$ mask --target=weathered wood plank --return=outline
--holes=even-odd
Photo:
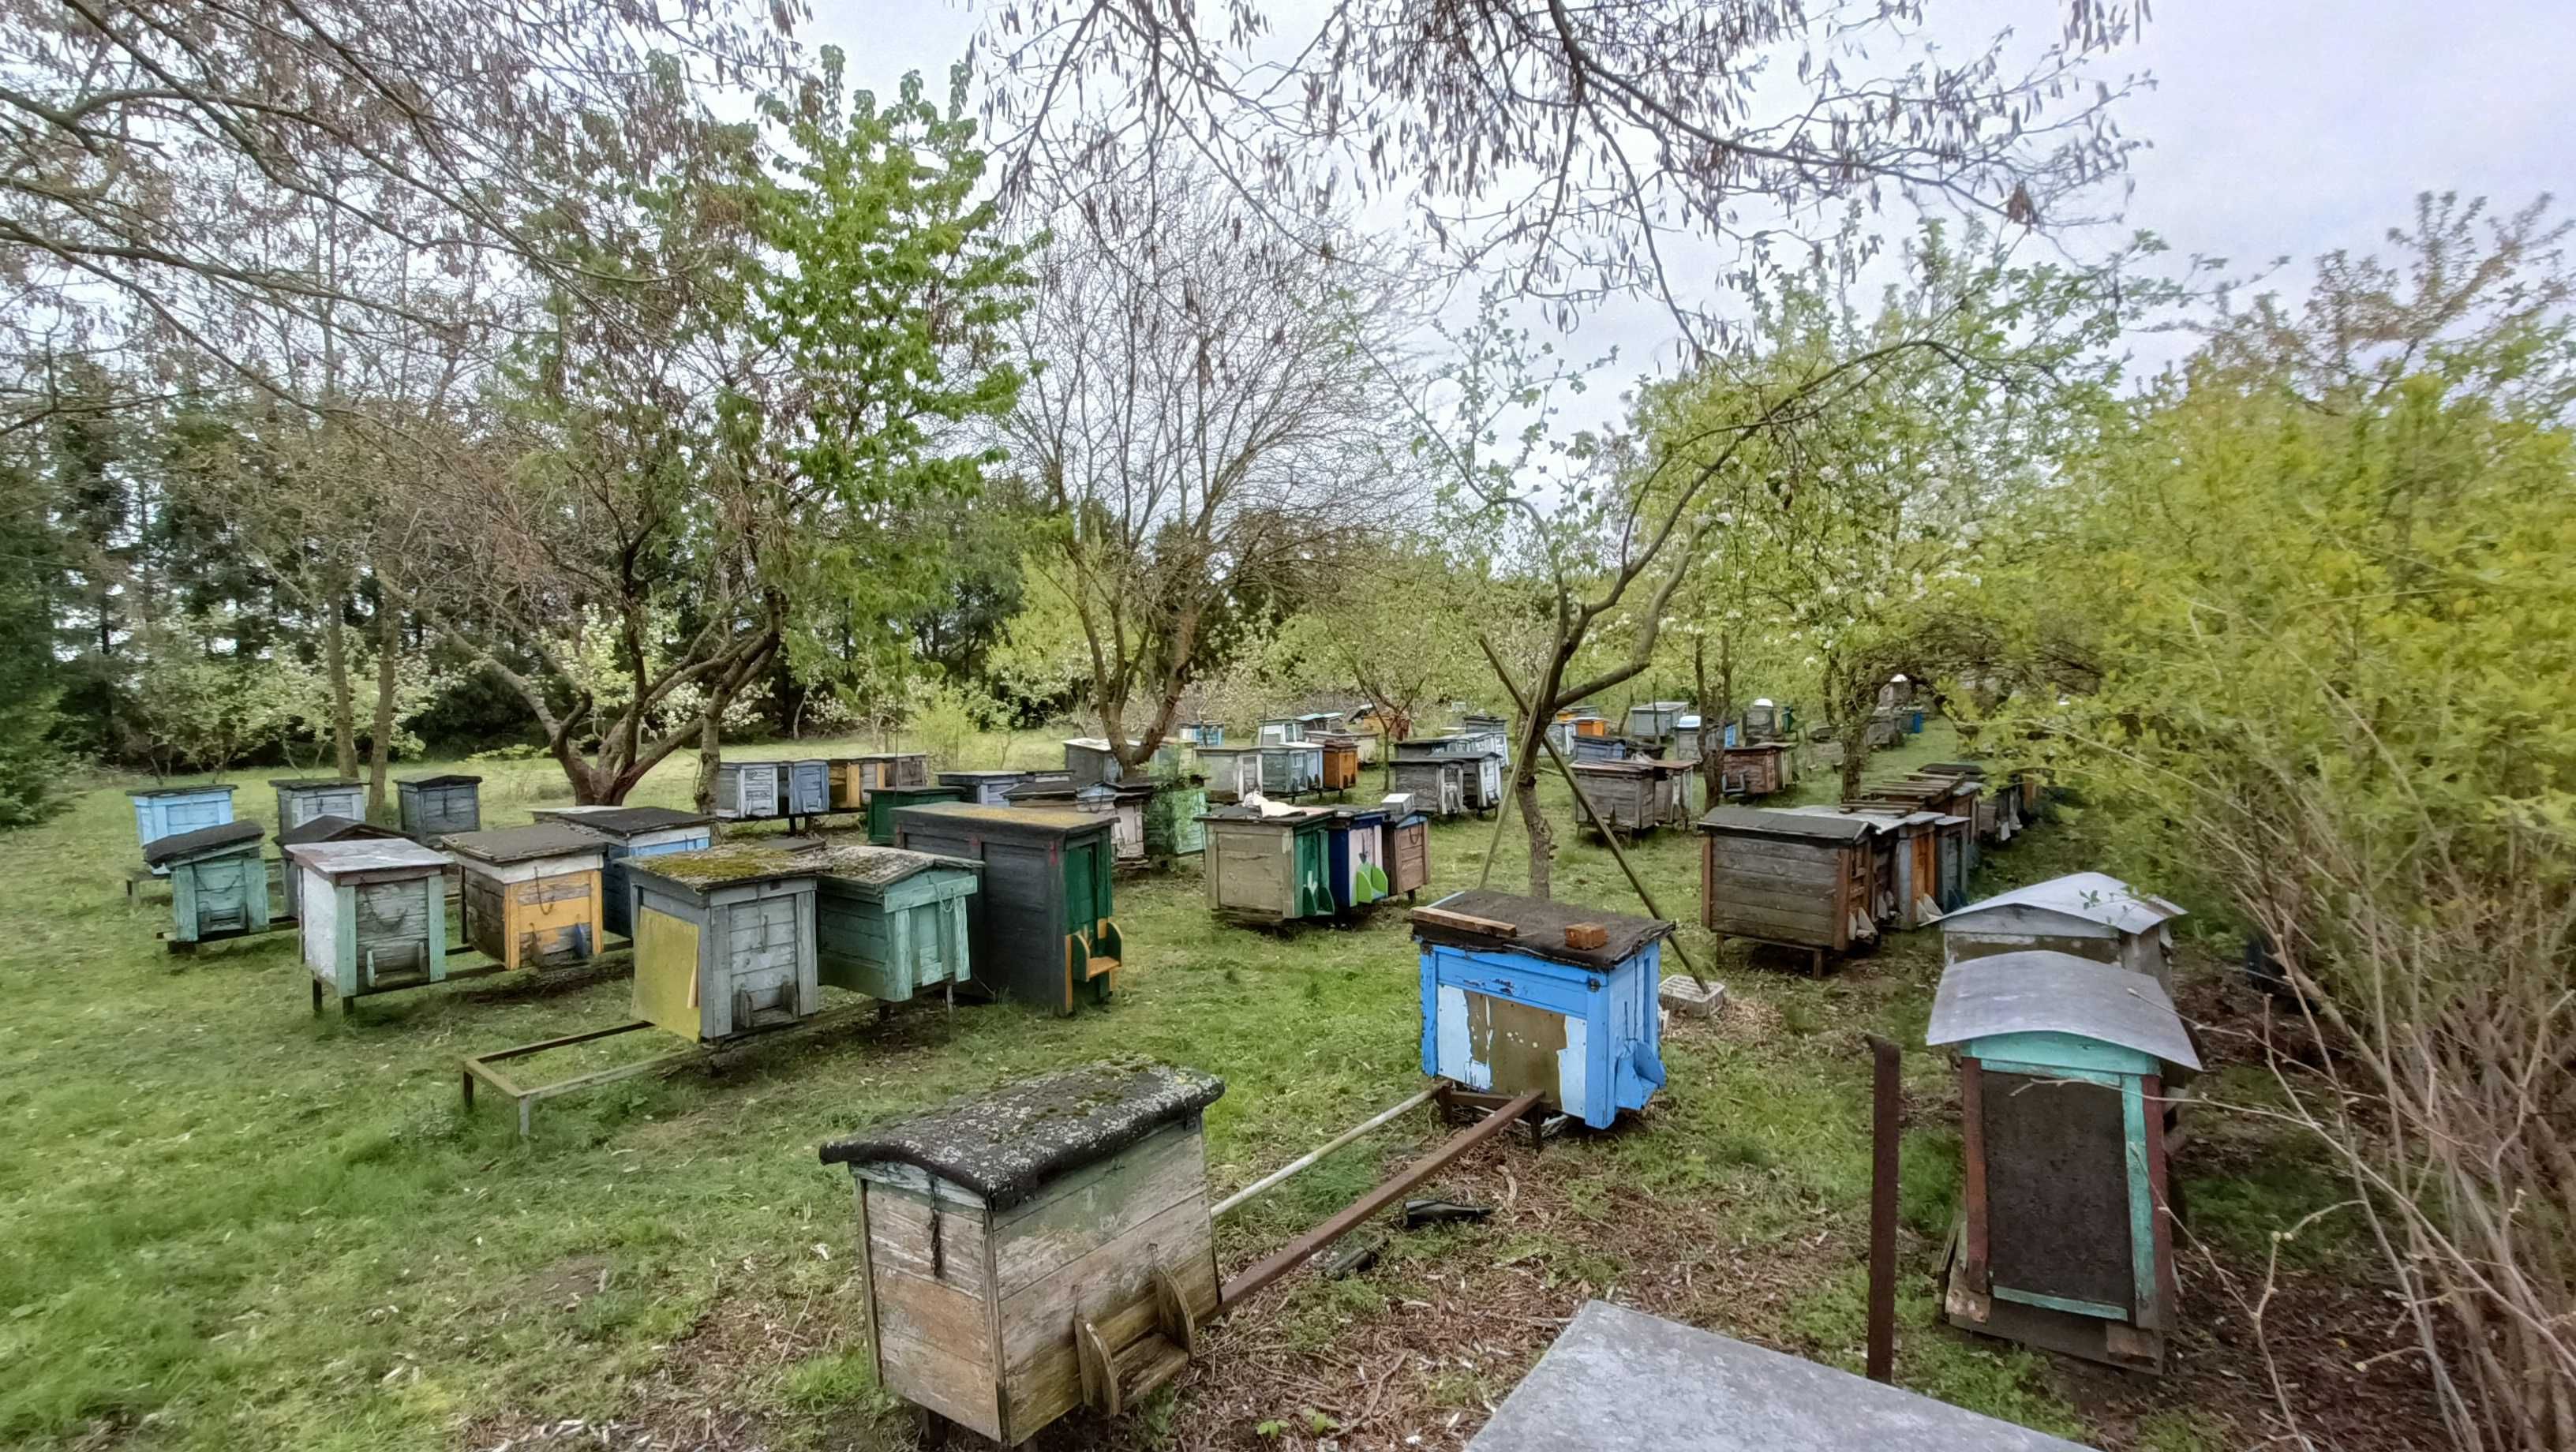
[[[943,1207],[936,1209],[924,1199],[880,1185],[871,1185],[869,1254],[878,1265],[935,1281],[980,1298],[991,1284],[985,1278],[987,1232],[982,1211]]]
[[[1157,1264],[1170,1273],[1193,1316],[1212,1317],[1218,1305],[1218,1288],[1205,1198],[1197,1194],[1008,1299],[1002,1306],[1004,1404],[1013,1430],[1036,1428],[1082,1403],[1080,1368],[1071,1336],[1072,1319],[1079,1314],[1094,1322],[1111,1348],[1121,1348],[1156,1324],[1152,1274]]]
[[[992,1234],[1000,1293],[1007,1297],[1185,1201],[1204,1197],[1206,1181],[1202,1135],[1194,1124],[1172,1124],[1123,1151],[1051,1187],[1045,1195],[996,1218]]]
[[[1458,931],[1504,937],[1517,937],[1518,926],[1497,920],[1430,907],[1417,907],[1411,911],[1409,920]]]
[[[1721,874],[1710,886],[1711,901],[1751,909],[1797,914],[1829,914],[1834,894],[1830,885],[1819,885],[1810,889],[1772,886],[1759,880],[1731,879]]]
[[[944,1350],[903,1336],[880,1334],[878,1352],[885,1389],[986,1437],[999,1441],[1002,1433],[998,1387],[988,1368],[959,1358]]]
[[[941,1350],[965,1365],[972,1365],[988,1384],[993,1380],[985,1303],[981,1298],[952,1286],[880,1263],[875,1266],[875,1315],[880,1334],[890,1339],[908,1339]]]

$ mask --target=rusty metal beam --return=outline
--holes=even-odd
[[[1467,1127],[1305,1234],[1237,1275],[1222,1287],[1218,1309],[1222,1311],[1280,1279],[1327,1246],[1399,1200],[1404,1194],[1472,1148],[1517,1121],[1540,1102],[1541,1094],[1535,1091],[1516,1097],[1478,1123]]]

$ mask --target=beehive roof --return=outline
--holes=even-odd
[[[602,845],[598,836],[563,822],[544,822],[527,826],[491,829],[450,835],[439,839],[442,848],[486,863],[507,863],[546,857],[601,853]]]
[[[2005,1034],[2035,1032],[2066,1034],[2127,1048],[2191,1070],[2201,1067],[2183,1023],[2162,986],[2152,976],[2050,950],[2033,949],[1966,960],[1949,966],[1941,977],[1926,1034],[1926,1045],[1939,1046]]]
[[[1096,1063],[1010,1084],[819,1147],[823,1163],[912,1165],[965,1188],[999,1209],[1025,1200],[1055,1178],[1120,1151],[1165,1124],[1194,1116],[1223,1094],[1223,1080],[1198,1071],[1141,1061]]]
[[[729,885],[815,875],[811,840],[779,838],[760,842],[737,841],[697,850],[626,859],[629,872],[661,877],[702,892]]]
[[[1409,918],[1416,940],[1484,950],[1524,954],[1580,967],[1612,968],[1675,930],[1672,921],[1606,912],[1590,907],[1485,890],[1467,890],[1426,905],[1444,912],[1508,923],[1518,929],[1516,935],[1485,934],[1416,917]],[[1578,924],[1598,925],[1606,931],[1607,941],[1599,948],[1577,949],[1566,945],[1565,928]]]
[[[887,886],[937,868],[961,869],[981,873],[984,864],[976,860],[900,849],[853,840],[821,841],[796,853],[797,859],[823,876],[873,886]]]
[[[157,865],[221,848],[256,842],[265,834],[260,825],[252,821],[243,820],[195,829],[187,832],[162,836],[144,847],[146,864]]]
[[[289,857],[298,865],[323,872],[326,876],[408,870],[440,872],[450,865],[446,855],[394,835],[391,839],[323,840],[290,844]]]
[[[269,784],[277,788],[292,790],[359,787],[365,784],[361,780],[352,778],[284,778],[280,779],[269,779]]]
[[[303,844],[328,842],[352,838],[399,839],[403,834],[394,829],[378,826],[335,814],[321,814],[307,820],[300,825],[279,833],[277,839],[282,847]]]
[[[2019,906],[2060,913],[2106,926],[2123,933],[2141,933],[2186,913],[2181,907],[2159,897],[2141,893],[2119,879],[2097,872],[2079,872],[2037,883],[1974,902],[1955,910],[1951,917],[1958,918],[1996,908]]]
[[[166,796],[195,795],[210,792],[233,793],[237,788],[235,784],[220,784],[168,785],[127,789],[127,796],[139,798]]]
[[[1700,830],[1715,834],[1752,835],[1843,844],[1856,841],[1880,829],[1878,822],[1834,812],[1820,815],[1786,809],[1719,807],[1707,812],[1697,823]]]
[[[925,828],[953,827],[978,829],[986,834],[1037,837],[1112,830],[1111,816],[1063,809],[997,806],[962,803],[940,803],[898,808],[895,816],[898,827],[917,824]]]
[[[397,784],[424,787],[443,786],[477,785],[484,779],[478,775],[455,773],[441,773],[399,778]]]
[[[549,809],[545,815],[550,819],[614,836],[627,836],[647,832],[711,824],[715,819],[708,815],[674,808],[620,807],[567,808]]]

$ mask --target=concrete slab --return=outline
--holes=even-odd
[[[1822,1365],[1597,1300],[1588,1302],[1470,1445],[1470,1452],[1663,1452],[1684,1447],[1716,1452],[2082,1452],[2073,1444]]]

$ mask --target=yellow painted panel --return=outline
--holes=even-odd
[[[556,963],[581,959],[597,953],[601,945],[601,874],[596,871],[552,875],[510,885],[507,890],[507,922],[508,967],[530,966],[534,962]]]
[[[701,925],[648,907],[637,913],[633,943],[633,999],[636,1015],[691,1041],[700,1039],[702,1022],[696,995]]]

